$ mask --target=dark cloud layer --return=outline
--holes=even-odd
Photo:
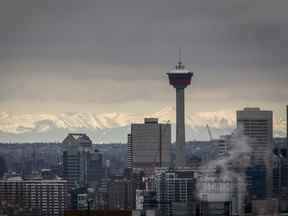
[[[9,58],[72,59],[110,64],[153,64],[170,63],[177,52],[177,47],[183,47],[185,54],[185,59],[192,63],[202,64],[211,66],[218,64],[238,66],[255,64],[259,65],[280,67],[287,64],[285,59],[288,31],[286,27],[288,19],[286,9],[288,5],[287,1],[251,0],[189,1],[166,1],[162,0],[154,1],[134,1],[130,0],[112,1],[86,0],[82,1],[70,0],[50,1],[42,0],[12,1],[4,1],[1,7],[1,57]]]
[[[114,102],[134,100],[141,98],[145,100],[168,100],[172,91],[165,90],[165,73],[176,61],[178,47],[183,49],[184,61],[192,69],[196,71],[195,83],[196,98],[206,98],[200,92],[207,94],[219,91],[219,97],[228,94],[225,98],[239,100],[283,100],[287,95],[287,88],[284,83],[288,81],[288,49],[286,48],[288,40],[288,17],[287,12],[288,2],[279,0],[188,0],[182,1],[148,0],[144,1],[132,0],[28,0],[24,1],[3,0],[0,9],[0,99],[6,100],[24,98],[32,100],[36,98],[72,101],[78,97],[79,101]],[[240,91],[248,82],[251,95]],[[151,80],[155,80],[148,92],[145,86],[149,86]],[[138,87],[137,92],[130,90]],[[108,88],[109,84],[117,86]],[[268,92],[264,96],[260,92]],[[72,90],[65,87],[72,86]],[[71,90],[75,95],[71,96]]]

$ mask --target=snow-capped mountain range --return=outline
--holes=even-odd
[[[172,136],[174,140],[175,107],[167,107],[155,113],[148,113],[143,115],[139,115],[123,113],[105,113],[101,114],[85,113],[70,113],[50,114],[46,113],[40,114],[13,114],[6,112],[0,112],[0,142],[47,142],[62,141],[68,132],[83,132],[88,134],[95,143],[120,142],[126,142],[126,136],[130,129],[130,123],[143,122],[144,117],[152,117],[159,118],[160,123],[170,121],[172,124]],[[229,111],[219,111],[215,112],[199,112],[186,115],[186,121],[187,127],[186,136],[188,140],[194,139],[201,140],[209,139],[206,125],[209,125],[215,138],[222,134],[230,133],[235,127],[235,112]],[[284,129],[278,132],[280,133],[284,133]]]

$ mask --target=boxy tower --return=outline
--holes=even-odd
[[[191,80],[193,75],[193,73],[186,69],[184,65],[182,63],[180,59],[179,61],[174,70],[173,70],[168,73],[167,74],[169,78],[169,82],[176,90],[176,162],[175,166],[178,167],[184,167],[186,163],[185,154],[185,88],[189,85],[191,84]]]

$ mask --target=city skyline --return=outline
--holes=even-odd
[[[119,215],[128,216],[283,216],[288,214],[288,67],[286,45],[288,41],[288,1],[254,0],[139,0],[24,0],[3,0],[0,10],[0,215],[21,216]]]

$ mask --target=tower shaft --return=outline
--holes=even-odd
[[[186,160],[185,159],[185,97],[184,88],[176,88],[176,167],[184,167],[185,165]]]

